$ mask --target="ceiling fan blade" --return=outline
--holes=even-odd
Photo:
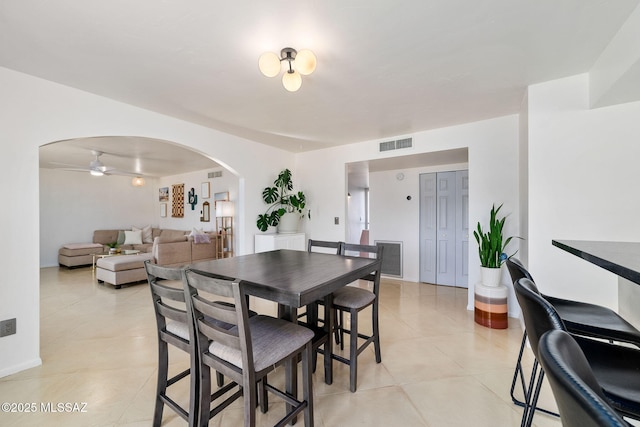
[[[81,172],[86,173],[91,171],[89,169],[77,168],[59,168],[59,170],[69,171],[76,172]]]

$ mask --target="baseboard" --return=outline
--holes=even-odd
[[[40,357],[32,360],[15,365],[1,369],[0,370],[0,378],[2,378],[22,371],[28,369],[42,365],[42,361]]]

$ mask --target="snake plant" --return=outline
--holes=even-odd
[[[503,228],[506,217],[498,218],[498,213],[502,207],[501,204],[497,209],[494,204],[491,209],[489,227],[487,232],[483,231],[480,223],[478,221],[477,230],[473,232],[475,238],[478,243],[480,262],[482,267],[495,268],[500,267],[502,263],[515,254],[508,256],[505,253],[505,247],[509,244],[513,237],[503,238]]]

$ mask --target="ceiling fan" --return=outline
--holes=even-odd
[[[124,171],[119,170],[113,167],[105,166],[100,159],[104,152],[95,150],[90,150],[95,157],[96,158],[90,162],[88,168],[68,167],[62,168],[63,170],[81,172],[89,172],[91,175],[96,176],[120,175],[138,177],[142,177],[143,174]],[[53,164],[64,166],[76,166],[74,165],[50,162]]]

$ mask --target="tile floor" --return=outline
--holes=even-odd
[[[382,344],[382,364],[376,364],[371,346],[360,356],[358,391],[353,394],[348,391],[348,368],[344,365],[334,362],[334,385],[324,385],[322,363],[314,375],[315,426],[323,427],[352,426],[518,426],[522,410],[510,402],[509,387],[522,332],[517,319],[510,319],[510,329],[493,330],[474,324],[472,312],[466,310],[468,290],[383,279],[380,307]],[[0,426],[151,426],[156,376],[156,341],[155,322],[148,289],[143,283],[117,289],[96,283],[90,267],[71,270],[55,268],[41,269],[41,354],[43,365],[0,379],[0,402],[36,403],[38,411],[34,413],[0,413]],[[241,402],[237,402],[211,421],[210,426],[242,426]],[[40,404],[57,403],[86,403],[85,412],[42,412]],[[283,414],[283,406],[273,396],[269,412],[258,416],[258,426],[272,425]],[[162,426],[186,426],[185,421],[166,409]],[[275,305],[271,302],[252,300],[252,308],[267,314],[275,313]],[[560,426],[559,419],[539,414],[533,419],[536,426]],[[188,364],[186,354],[174,350],[172,369],[177,371]],[[555,408],[550,389],[545,389],[541,398],[543,406]],[[189,399],[186,385],[176,391],[178,400],[185,402]],[[269,378],[277,382],[283,380],[281,371]],[[530,366],[533,358],[527,353],[525,363]]]

